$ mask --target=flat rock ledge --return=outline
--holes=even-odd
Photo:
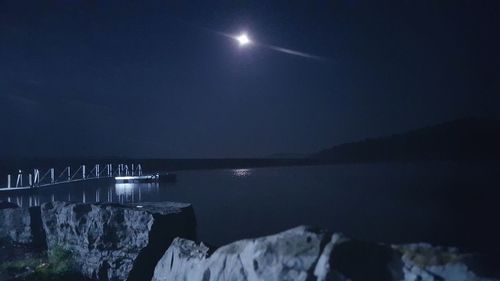
[[[168,202],[156,203],[140,203],[140,206],[111,204],[95,204],[52,202],[41,205],[41,217],[46,235],[47,247],[49,252],[58,248],[62,248],[72,253],[81,273],[90,278],[100,280],[147,280],[151,279],[155,265],[176,236],[194,239],[196,234],[195,230],[196,226],[193,208],[190,204]]]
[[[43,204],[39,207],[21,208],[14,204],[0,202],[0,239],[4,239],[15,243],[39,247],[46,250],[49,254],[53,253],[70,252],[75,269],[90,279],[105,281],[122,281],[151,280],[155,266],[175,237],[183,237],[187,239],[196,239],[196,222],[193,208],[190,204],[169,202],[153,203],[140,203],[140,205],[96,204],[61,202],[52,202]]]
[[[460,253],[457,249],[433,247],[427,244],[416,244],[395,246],[364,242],[350,239],[338,233],[332,234],[326,231],[301,226],[277,234],[260,238],[238,241],[219,248],[213,252],[204,244],[180,238],[176,238],[156,266],[152,281],[216,281],[292,280],[303,281],[348,281],[368,280],[373,281],[383,280],[394,281],[436,281],[440,280],[453,281],[480,281],[500,280],[498,269],[494,266],[485,266],[477,256]]]

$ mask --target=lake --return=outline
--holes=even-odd
[[[23,206],[32,206],[53,200],[68,201],[137,203],[151,201],[175,201],[192,203],[197,217],[199,240],[214,245],[219,245],[239,239],[270,234],[303,224],[318,226],[364,240],[395,243],[404,243],[425,241],[445,245],[456,245],[474,250],[489,251],[497,248],[500,232],[498,228],[500,173],[500,166],[488,164],[416,163],[409,164],[396,163],[392,164],[364,164],[234,169],[178,171],[176,183],[144,184],[119,184],[94,181],[56,186],[28,193],[0,194],[0,200],[9,200]]]

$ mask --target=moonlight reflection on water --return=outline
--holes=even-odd
[[[233,172],[233,176],[238,177],[246,177],[252,175],[253,171],[252,169],[234,169]]]

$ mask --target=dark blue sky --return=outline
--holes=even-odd
[[[114,156],[147,157],[258,157],[280,152],[309,153],[335,144],[367,137],[383,135],[463,117],[499,117],[500,97],[500,10],[494,1],[280,1],[174,1],[39,1],[0,0],[0,156],[101,157]],[[206,30],[235,33],[245,29],[256,41],[314,54],[329,59],[320,61],[284,54],[259,47],[239,48],[235,42]]]

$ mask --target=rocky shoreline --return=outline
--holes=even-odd
[[[259,238],[237,241],[218,248],[212,248],[196,240],[196,221],[193,208],[190,204],[169,202],[155,203],[144,203],[140,205],[92,204],[64,202],[50,202],[37,207],[23,209],[14,204],[3,202],[0,206],[0,238],[3,244],[0,255],[2,262],[0,280],[44,280],[39,273],[45,271],[46,280],[71,280],[148,281],[187,280],[191,281],[228,280],[315,280],[319,281],[336,280],[402,280],[407,281],[428,280],[473,281],[500,280],[500,268],[497,261],[484,260],[480,255],[464,253],[454,248],[434,247],[426,244],[390,245],[358,241],[340,234],[305,226],[301,226],[276,234]],[[31,263],[26,262],[25,252],[41,253],[34,259],[29,254]],[[11,269],[20,264],[19,273]],[[49,267],[54,269],[54,276],[50,276]],[[62,268],[63,275],[56,270]]]
[[[95,280],[151,280],[152,274],[157,262],[176,236],[194,239],[196,235],[196,222],[193,209],[190,204],[168,202],[158,203],[144,203],[140,205],[94,204],[59,202],[50,202],[37,207],[25,209],[10,205],[0,211],[0,237],[15,243],[44,249],[49,256],[56,251],[63,251],[71,253],[75,270],[88,278]]]

